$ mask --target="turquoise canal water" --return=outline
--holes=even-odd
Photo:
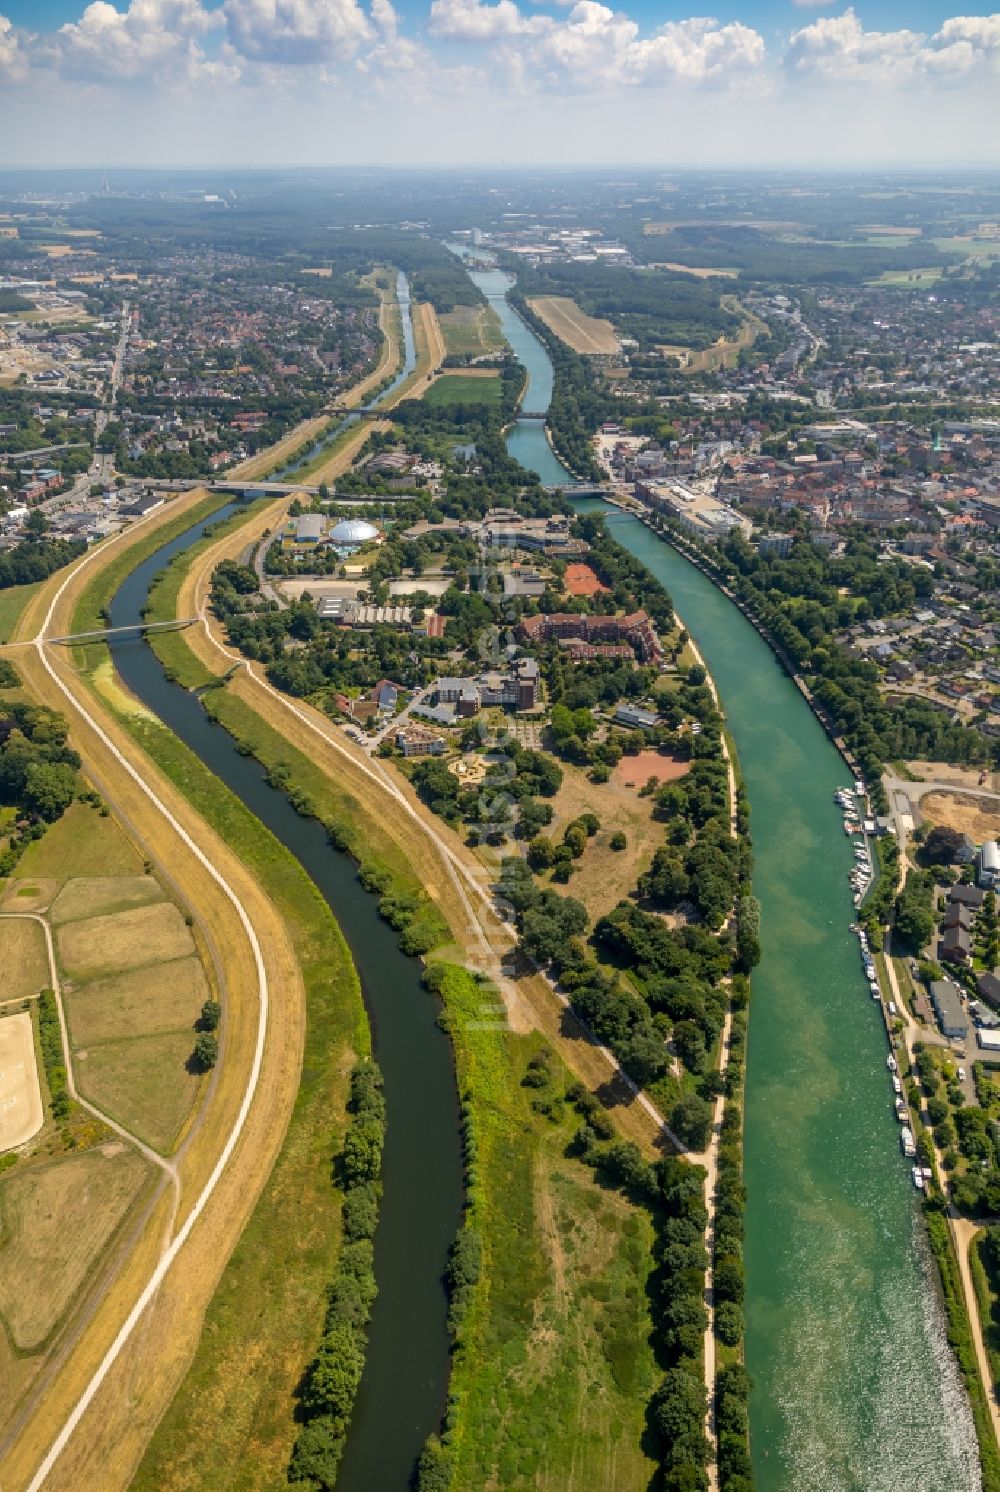
[[[945,1337],[944,1314],[909,1171],[900,1153],[887,1070],[885,1031],[861,968],[847,877],[854,860],[831,795],[850,777],[818,722],[755,630],[698,570],[634,518],[595,502],[578,502],[579,510],[607,509],[610,532],[667,587],[717,682],[750,798],[755,859],[754,889],[761,902],[763,958],[753,977],[746,1101],[747,1363],[754,1385],[751,1406],[752,1451],[759,1492],[972,1492],[981,1485],[970,1409]]]
[[[698,570],[633,516],[568,492],[576,511],[605,511],[612,534],[667,587],[716,680],[750,799],[755,859],[754,889],[761,902],[763,958],[753,977],[746,1099],[747,1363],[752,1378],[751,1443],[758,1492],[979,1492],[981,1482],[972,1416],[947,1339],[938,1283],[893,1113],[884,1028],[862,971],[847,880],[854,858],[832,799],[836,787],[850,784],[847,770],[802,697],[748,621]],[[475,273],[530,376],[527,408],[538,408],[552,377],[547,352],[507,303],[508,275]],[[539,440],[515,428],[508,442],[511,453],[548,483],[570,484],[536,421]]]
[[[498,269],[467,271],[497,314],[505,337],[518,362],[525,368],[527,378],[520,408],[541,416],[548,410],[553,390],[553,367],[544,345],[508,302],[507,295],[515,283],[514,277]],[[567,485],[576,481],[557,458],[549,442],[543,419],[520,417],[508,432],[507,445],[509,453],[527,469],[535,471],[545,485]],[[471,252],[462,245],[448,244],[450,249],[465,260]]]

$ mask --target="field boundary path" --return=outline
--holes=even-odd
[[[50,925],[47,918],[40,913],[22,912],[1,912],[0,920],[29,920],[41,926],[45,941],[50,983],[56,1003],[69,1094],[71,1098],[142,1154],[145,1159],[162,1171],[171,1184],[174,1195],[172,1212],[165,1236],[165,1245],[172,1233],[180,1201],[180,1180],[175,1164],[168,1158],[163,1156],[97,1106],[81,1096],[77,1088],[72,1060],[68,1029]]]

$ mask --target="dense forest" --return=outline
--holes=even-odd
[[[621,333],[638,341],[641,347],[649,348],[661,344],[677,344],[699,348],[707,347],[721,336],[732,336],[739,330],[739,317],[721,307],[719,284],[667,271],[618,267],[597,263],[559,263],[536,267],[517,264],[518,292],[523,297],[550,295],[571,297],[590,315],[612,321]]]

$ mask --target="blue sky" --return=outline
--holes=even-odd
[[[405,163],[433,164],[520,163],[708,165],[1000,165],[1000,11],[920,0],[908,7],[879,0],[832,4],[819,0],[725,0],[708,7],[638,0],[29,0],[0,0],[0,164]]]

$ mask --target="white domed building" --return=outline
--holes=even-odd
[[[351,554],[380,536],[379,530],[369,522],[359,519],[345,519],[335,525],[330,533],[328,542],[342,555]]]

